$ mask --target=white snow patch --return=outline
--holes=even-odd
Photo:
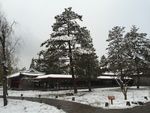
[[[101,74],[105,75],[115,75],[115,73],[111,72],[106,72]]]
[[[72,78],[72,75],[68,75],[58,74],[48,74],[50,75],[45,75],[36,77],[37,79],[50,78]]]
[[[74,39],[74,37],[70,36],[58,36],[55,38],[51,38],[52,41],[69,41]]]
[[[124,100],[124,97],[122,92],[121,92],[119,87],[117,88],[103,88],[93,89],[93,91],[91,92],[86,92],[82,91],[78,93],[79,94],[73,96],[69,96],[59,97],[60,99],[72,101],[72,97],[75,97],[75,102],[80,103],[86,104],[97,107],[101,107],[107,109],[118,109],[131,108],[135,106],[138,106],[138,104],[134,104],[131,102],[140,102],[138,101],[145,103],[150,101],[150,88],[148,87],[141,87],[141,89],[139,89],[139,90],[134,87],[132,87],[129,89],[127,94],[128,98],[127,100]],[[114,96],[115,98],[114,102],[113,100],[113,106],[111,103],[109,99],[108,101],[108,96]],[[131,105],[132,106],[127,106],[126,103],[128,101],[129,101]],[[108,102],[109,104],[109,106],[107,107],[105,107],[105,103]],[[148,99],[147,101],[144,97],[147,97]]]
[[[117,76],[99,76],[96,78],[101,79],[117,79]]]
[[[25,72],[21,73],[22,75],[29,76],[43,76],[45,74],[37,73],[28,73]]]
[[[79,52],[81,54],[92,54],[94,52],[88,49],[77,48],[76,51],[77,52]]]
[[[16,73],[15,73],[11,75],[7,76],[7,78],[11,78],[20,76],[20,72]]]
[[[0,113],[66,113],[62,110],[58,110],[56,107],[50,106],[46,104],[42,103],[32,102],[24,100],[16,100],[10,99],[8,100],[8,104],[7,106],[3,106],[3,101],[4,100],[0,99]]]
[[[98,76],[97,79],[121,79],[121,77],[119,76],[105,76],[101,75],[103,76]],[[124,79],[133,79],[130,77],[124,77]]]

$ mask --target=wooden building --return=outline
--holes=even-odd
[[[63,89],[67,89],[72,88],[72,77],[71,75],[57,74],[49,74],[47,75],[39,76],[34,78],[33,83],[34,81],[34,87],[35,89],[46,90],[54,90]]]
[[[34,86],[33,81],[33,80],[35,77],[44,75],[44,73],[39,72],[33,69],[28,69],[30,70],[22,71],[21,71],[17,73],[10,75],[7,77],[8,83],[8,88],[15,89],[33,89]]]
[[[56,74],[50,74],[46,75],[43,73],[37,71],[33,69],[29,69],[31,70],[21,72],[8,76],[8,82],[9,88],[14,89],[20,89],[25,90],[29,89],[40,90],[55,90],[68,89],[72,89],[73,87],[72,75]],[[103,73],[103,75],[99,76],[96,78],[91,80],[91,86],[94,87],[111,87],[118,86],[118,85],[116,81],[117,78],[116,77],[113,73]],[[86,79],[84,78],[76,78],[77,87],[80,88],[86,88],[88,87],[88,83]],[[131,82],[132,84],[132,81]]]

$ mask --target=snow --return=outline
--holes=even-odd
[[[40,72],[32,68],[28,69],[30,70],[23,71],[27,73],[31,73],[42,74],[46,74],[42,72]]]
[[[39,74],[41,73],[37,74],[39,73],[35,74],[37,73],[31,73],[21,72],[17,72],[19,73],[15,73],[11,75],[7,76],[7,78],[11,78],[21,76],[19,75],[32,76],[34,77],[35,76],[41,76],[45,74]]]
[[[79,48],[78,48],[75,50],[81,54],[92,54],[93,52],[93,51],[85,49]]]
[[[19,75],[32,76],[41,76],[45,74],[46,73],[42,73],[37,71],[33,69],[28,69],[30,70],[21,71],[17,73],[15,73],[11,75],[7,76],[7,78],[11,78],[21,76]]]
[[[83,90],[76,95],[72,96],[67,96],[59,97],[60,99],[72,101],[72,97],[75,97],[75,102],[81,103],[83,104],[87,104],[91,106],[100,107],[107,109],[118,109],[131,108],[138,105],[139,104],[133,104],[130,102],[136,102],[140,101],[145,103],[146,102],[150,101],[150,87],[143,87],[139,90],[138,91],[135,87],[131,87],[128,92],[127,95],[128,95],[128,99],[126,100],[124,100],[124,97],[121,91],[120,92],[120,88],[103,88],[93,89],[93,91],[91,92],[86,92]],[[108,100],[108,96],[114,96],[115,98],[114,102],[113,100],[113,105],[110,104],[110,100]],[[131,106],[126,106],[126,102],[129,101],[131,104]],[[108,102],[109,104],[109,106],[107,107],[105,107],[105,103]],[[148,99],[147,101],[144,97],[147,97]]]
[[[32,102],[24,100],[17,100],[9,99],[8,101],[8,105],[4,107],[3,105],[3,101],[4,100],[0,99],[0,113],[66,113],[62,110],[59,110],[55,107],[47,105],[48,104],[40,103]]]
[[[99,76],[96,78],[101,79],[117,79],[117,76]]]
[[[68,41],[73,40],[73,37],[71,36],[67,37],[69,36],[58,36],[55,38],[51,38],[52,41]]]
[[[74,96],[66,96],[66,93],[73,93],[73,90],[69,90],[53,91],[31,91],[33,90],[26,91],[22,91],[8,90],[9,97],[10,96],[19,96],[22,94],[26,97],[38,97],[38,95],[41,95],[42,98],[55,98],[56,95],[58,95],[58,99],[63,100],[72,101],[72,97],[75,97],[75,101],[72,102],[75,102],[85,104],[92,106],[99,107],[106,109],[118,109],[131,108],[135,106],[138,106],[138,104],[134,104],[131,102],[136,102],[140,101],[145,103],[150,101],[150,86],[144,87],[145,86],[141,87],[139,88],[141,89],[136,89],[136,87],[131,87],[128,89],[127,96],[128,99],[126,100],[124,100],[124,96],[119,87],[107,88],[96,88],[91,91],[93,92],[88,92],[88,90],[86,89],[82,89],[78,90],[78,93],[73,95]],[[115,100],[112,102],[115,104],[111,105],[110,103],[110,100],[108,100],[108,96],[115,96]],[[126,106],[126,102],[129,101],[131,104],[131,106]],[[107,107],[105,107],[105,103],[108,102],[109,104],[109,106]],[[2,95],[2,88],[0,88],[0,95]],[[147,97],[148,99],[147,101],[144,97]]]
[[[120,79],[120,77],[116,76],[99,76],[96,78],[101,79]],[[124,77],[124,79],[133,79],[130,77]]]
[[[20,76],[20,72],[16,73],[15,73],[11,75],[7,76],[7,78],[11,78]]]
[[[32,76],[41,76],[45,74],[35,73],[28,73],[24,72],[20,74],[23,74],[21,75]]]
[[[70,75],[57,74],[48,74],[50,75],[46,75],[35,77],[38,79],[51,78],[72,78],[72,76]]]
[[[116,75],[114,73],[110,72],[106,72],[101,74],[105,75]]]
[[[39,76],[44,75],[46,74],[38,71],[36,71],[36,70],[31,68],[31,69],[21,72],[22,75],[31,76]]]

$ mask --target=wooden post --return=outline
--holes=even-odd
[[[108,96],[108,98],[111,102],[112,106],[113,105],[113,101],[115,98],[115,96]]]

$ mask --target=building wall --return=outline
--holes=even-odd
[[[140,80],[140,85],[145,86],[150,86],[150,77],[141,77]]]

